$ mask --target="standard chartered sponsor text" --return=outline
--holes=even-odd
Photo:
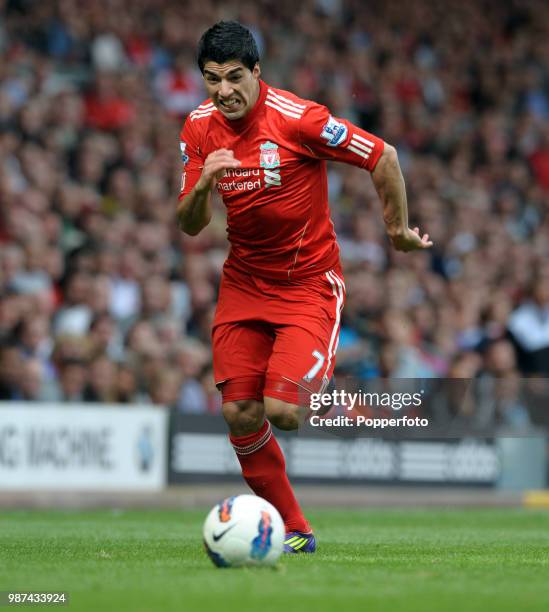
[[[250,180],[254,177],[260,177],[260,169],[244,169],[238,168],[227,170],[225,177],[217,183],[217,188],[219,192],[228,191],[249,191],[261,188],[261,182],[260,178]]]

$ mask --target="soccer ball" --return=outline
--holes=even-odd
[[[260,497],[252,495],[239,495],[225,499],[212,508],[205,521],[203,529],[203,535],[206,552],[215,565],[219,567],[235,567],[251,565],[274,565],[282,553],[285,534],[284,524],[278,511],[268,502]]]

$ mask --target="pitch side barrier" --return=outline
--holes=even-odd
[[[168,410],[160,407],[94,404],[67,404],[11,402],[0,402],[0,491],[84,491],[137,492],[158,491],[165,488],[167,476]]]
[[[537,489],[546,486],[547,463],[546,452],[549,386],[544,379],[501,381],[490,379],[460,380],[342,380],[331,389],[313,390],[300,401],[309,401],[309,419],[297,432],[276,432],[286,456],[289,474],[296,482],[333,483],[418,484],[516,489]],[[219,481],[241,481],[240,467],[227,438],[227,428],[221,416],[190,416],[176,410],[168,411],[158,407],[0,402],[0,490],[62,490],[159,491],[169,483]]]
[[[360,380],[345,377],[329,389],[303,389],[300,403],[310,408],[308,421],[296,432],[275,432],[286,456],[288,473],[296,483],[416,485],[466,486],[522,490],[545,487],[547,483],[546,441],[549,423],[549,381],[542,379],[524,379],[510,382],[496,379],[384,379]],[[169,483],[197,482],[241,479],[240,467],[228,442],[226,427],[221,417],[190,415],[171,412],[168,476]]]

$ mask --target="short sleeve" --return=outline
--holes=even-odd
[[[307,154],[322,159],[344,162],[363,168],[371,172],[375,167],[384,150],[384,141],[377,137],[361,129],[345,119],[333,117],[325,106],[311,102],[301,118],[299,128],[299,139]]]
[[[201,154],[197,136],[193,128],[190,118],[188,117],[180,133],[180,150],[182,161],[182,174],[180,194],[178,199],[182,200],[192,189],[201,176],[204,160]]]

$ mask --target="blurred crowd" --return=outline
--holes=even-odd
[[[492,378],[518,378],[549,375],[549,4],[541,0],[485,1],[312,0],[294,1],[66,0],[0,0],[0,399],[168,404],[185,412],[218,413],[221,407],[211,370],[210,329],[220,274],[227,247],[223,206],[217,201],[213,222],[197,237],[184,236],[176,227],[174,214],[180,182],[179,130],[186,115],[206,97],[194,57],[199,34],[219,19],[236,18],[252,29],[260,48],[263,78],[271,84],[322,103],[397,147],[406,181],[411,224],[429,233],[435,245],[431,251],[403,255],[389,248],[379,202],[367,173],[346,165],[332,165],[329,172],[330,199],[348,288],[335,374],[353,376]]]

